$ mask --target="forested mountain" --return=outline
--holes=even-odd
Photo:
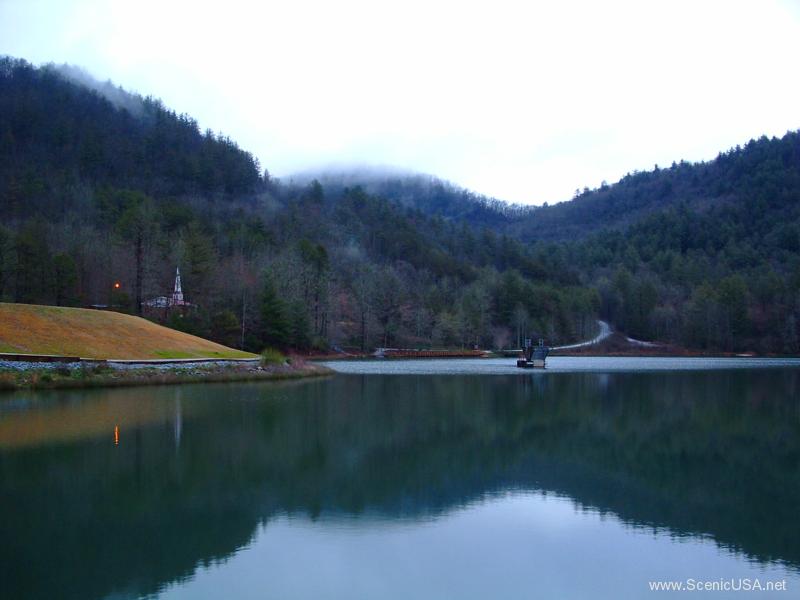
[[[800,311],[800,132],[790,132],[780,139],[762,138],[722,154],[710,163],[676,165],[671,168],[632,176],[614,186],[588,194],[552,213],[578,229],[592,220],[601,231],[567,245],[570,263],[601,293],[601,312],[632,335],[646,339],[669,340],[697,348],[797,352]],[[609,220],[608,214],[620,214],[627,202],[632,214],[644,214],[639,218]]]
[[[356,169],[335,169],[303,173],[293,176],[288,183],[304,185],[316,180],[324,186],[327,193],[340,194],[347,188],[360,186],[368,193],[395,203],[403,207],[419,211],[427,215],[450,221],[462,221],[479,228],[488,227],[501,233],[522,217],[533,212],[535,208],[510,204],[498,199],[486,197],[433,176],[390,169],[364,167]]]
[[[573,201],[531,209],[510,207],[426,178],[386,178],[370,183],[378,194],[400,204],[409,196],[417,209],[452,220],[463,220],[524,243],[536,256],[567,255],[559,260],[600,296],[600,314],[633,337],[660,340],[705,349],[799,352],[798,327],[800,312],[800,132],[790,132],[780,139],[763,137],[722,153],[710,163],[674,163],[670,168],[630,174],[617,183],[578,193]]]
[[[605,183],[596,189],[577,190],[572,201],[538,207],[514,205],[469,191],[432,176],[373,168],[311,172],[294,176],[288,183],[306,184],[317,178],[329,192],[359,185],[372,194],[432,216],[439,216],[448,220],[464,220],[478,227],[489,227],[499,234],[507,234],[527,243],[584,239],[604,230],[622,231],[654,214],[683,206],[700,213],[724,206],[732,207],[746,205],[769,216],[791,204],[800,189],[800,132],[790,132],[780,139],[763,137],[719,154],[715,160],[703,163],[674,162],[668,169],[656,167],[651,171],[629,173],[618,182],[610,185]]]
[[[169,292],[176,265],[181,267],[186,298],[197,306],[188,314],[153,314],[174,326],[232,345],[257,351],[267,345],[307,348],[335,345],[370,349],[378,345],[501,346],[517,344],[520,335],[538,333],[558,341],[586,336],[598,304],[595,292],[579,284],[578,272],[564,264],[564,252],[538,254],[517,241],[450,215],[423,214],[421,207],[387,200],[359,186],[332,186],[330,192],[315,180],[306,185],[285,185],[261,175],[255,159],[224,136],[199,132],[195,120],[169,111],[156,100],[127,95],[115,88],[110,100],[101,85],[82,86],[55,67],[35,68],[21,60],[3,59],[0,70],[0,298],[10,301],[67,305],[108,305],[117,310],[142,311],[142,301]]]
[[[2,59],[0,73],[0,300],[69,305],[111,305],[114,309],[138,312],[147,298],[168,293],[176,266],[181,266],[187,298],[197,306],[187,314],[152,314],[173,326],[253,351],[267,345],[301,348],[340,346],[368,349],[378,346],[515,346],[523,336],[544,336],[554,343],[588,336],[595,316],[607,318],[628,335],[710,350],[800,352],[800,134],[792,132],[780,139],[758,139],[706,163],[684,163],[627,176],[618,183],[578,194],[574,201],[534,209],[510,206],[427,176],[376,172],[337,172],[277,181],[262,173],[256,160],[226,137],[198,130],[195,120],[168,110],[157,100],[139,97],[54,66],[36,68],[20,60]]]
[[[713,161],[702,163],[675,162],[668,168],[662,169],[657,166],[652,171],[629,174],[612,186],[605,184],[594,190],[576,191],[576,197],[571,201],[541,208],[520,217],[508,231],[525,240],[565,240],[588,236],[603,229],[622,230],[654,213],[681,206],[689,206],[693,211],[704,212],[718,208],[747,206],[752,212],[758,211],[767,217],[776,216],[774,210],[781,212],[789,205],[797,202],[800,185],[800,132],[789,132],[782,139],[764,137],[722,153]]]
[[[258,163],[251,155],[241,150],[229,139],[209,132],[201,133],[195,121],[186,115],[177,115],[163,107],[160,101],[125,94],[119,90],[114,100],[126,99],[124,106],[118,106],[99,92],[71,82],[55,67],[35,68],[21,61],[0,59],[0,150],[3,160],[0,164],[0,192],[5,200],[4,213],[23,216],[44,209],[58,210],[62,205],[61,198],[85,182],[136,189],[148,194],[174,196],[189,194],[202,194],[210,198],[239,195],[254,191],[260,180]]]

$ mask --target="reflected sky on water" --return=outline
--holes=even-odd
[[[735,577],[786,580],[790,590],[800,590],[800,540],[796,508],[800,505],[800,370],[792,368],[719,370],[514,373],[492,377],[469,375],[341,375],[306,382],[201,385],[10,394],[0,399],[0,525],[0,575],[9,597],[92,598],[238,598],[645,597],[649,580]]]

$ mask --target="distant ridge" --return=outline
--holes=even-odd
[[[533,212],[537,207],[512,204],[496,198],[483,195],[432,175],[393,167],[373,166],[359,166],[349,167],[339,166],[326,169],[304,171],[285,178],[287,185],[306,185],[317,179],[327,192],[336,195],[343,193],[345,189],[358,186],[371,195],[383,198],[408,209],[417,210],[427,215],[452,220],[462,220],[474,226],[497,228],[503,228],[522,216]]]

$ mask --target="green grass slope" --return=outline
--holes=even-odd
[[[114,359],[211,358],[254,358],[255,355],[230,348],[205,339],[167,328],[142,318],[120,313],[85,309],[21,304],[0,303],[0,352],[79,356],[83,358]]]

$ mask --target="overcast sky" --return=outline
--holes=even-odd
[[[167,106],[197,118],[201,126],[228,134],[277,176],[330,165],[388,165],[434,174],[482,193],[516,202],[538,204],[569,199],[576,188],[615,181],[626,173],[680,160],[711,160],[719,151],[763,134],[779,136],[800,126],[800,0],[728,0],[488,2],[308,0],[201,2],[78,0],[0,0],[0,52],[35,62],[67,62],[137,92],[162,98]]]

